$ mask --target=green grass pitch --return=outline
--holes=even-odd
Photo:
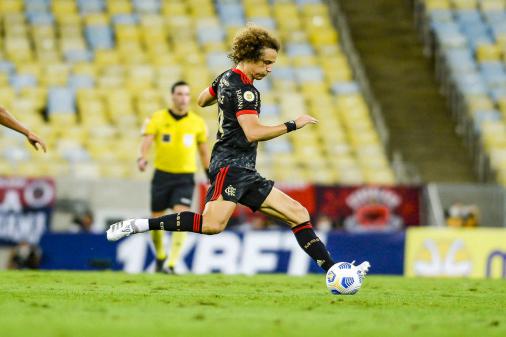
[[[133,275],[109,272],[10,272],[0,272],[0,335],[4,337],[23,336],[52,337],[151,336],[217,336],[221,337],[316,336],[397,336],[506,336],[506,282],[499,280],[428,279],[412,279],[396,277],[368,276],[360,293],[353,296],[334,296],[326,291],[323,275],[292,277],[284,275],[235,276],[221,275],[199,275],[177,276],[155,275]]]

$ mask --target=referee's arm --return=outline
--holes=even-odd
[[[138,159],[137,160],[137,164],[140,171],[144,171],[146,169],[148,162],[147,158],[148,158],[149,151],[154,139],[155,135],[151,134],[144,134],[142,140],[140,148],[140,155]]]

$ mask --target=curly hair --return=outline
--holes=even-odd
[[[245,60],[256,61],[260,60],[262,55],[262,50],[265,48],[270,48],[279,51],[280,47],[280,43],[277,39],[270,35],[268,31],[260,27],[253,25],[248,25],[247,27],[239,31],[235,36],[233,40],[232,49],[231,53],[227,56],[236,64]]]

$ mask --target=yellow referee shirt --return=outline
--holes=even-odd
[[[142,135],[155,135],[155,156],[154,167],[159,170],[171,173],[194,173],[197,169],[196,161],[197,145],[207,141],[207,128],[203,119],[190,110],[185,117],[176,120],[170,113],[168,109],[155,111],[146,121],[142,131]]]

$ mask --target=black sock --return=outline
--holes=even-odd
[[[292,232],[293,232],[298,242],[301,247],[320,267],[326,271],[334,264],[334,262],[324,244],[322,243],[313,230],[311,223],[309,221],[298,225],[292,228]]]
[[[200,233],[202,233],[202,215],[197,213],[191,212],[181,212],[178,213],[167,215],[156,218],[149,219],[149,230],[181,231]]]

